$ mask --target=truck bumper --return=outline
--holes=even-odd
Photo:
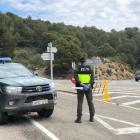
[[[12,113],[29,112],[34,112],[42,110],[44,108],[50,109],[54,107],[55,104],[57,104],[57,91],[55,90],[51,90],[49,91],[41,92],[37,92],[25,94],[21,93],[20,94],[16,94],[12,93],[14,94],[1,93],[0,96],[0,100],[1,108],[2,112]],[[45,100],[43,99],[48,100],[48,102],[44,104],[37,105],[33,105],[33,103],[34,101]],[[13,101],[13,105],[10,105],[10,102]]]

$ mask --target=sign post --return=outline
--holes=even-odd
[[[95,65],[93,65],[94,77],[95,75]],[[95,60],[97,58],[95,56],[91,58]]]
[[[75,62],[72,62],[72,68],[75,70],[76,65]]]
[[[58,52],[57,51],[57,48],[56,47],[52,47],[52,42],[50,42],[49,44],[48,42],[47,52],[49,53],[43,53],[41,56],[42,59],[45,60],[50,60],[50,64],[51,76],[51,80],[53,80],[53,67],[54,53]]]
[[[50,53],[43,53],[41,56],[42,59],[45,60],[50,60],[50,59],[54,60],[54,55],[53,53],[51,57]]]
[[[96,64],[98,69],[97,72],[97,80],[99,80],[99,64],[101,63],[101,59],[98,57],[92,57],[92,59],[88,59],[87,62],[88,65],[94,65],[94,77],[95,75],[95,66]]]
[[[94,66],[94,77],[95,75],[95,64]]]
[[[52,56],[52,43],[50,41],[50,51],[51,59],[50,63],[51,71],[51,80],[53,80],[53,69]]]
[[[97,79],[99,82],[99,63],[97,65],[97,73],[98,71],[97,75]],[[98,62],[99,62],[100,58],[98,57],[96,58]]]

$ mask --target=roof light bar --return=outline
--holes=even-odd
[[[7,62],[11,61],[11,58],[9,57],[3,57],[5,58],[0,58],[0,62]]]

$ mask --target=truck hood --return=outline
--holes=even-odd
[[[31,76],[33,77],[22,77],[10,78],[0,79],[0,83],[1,85],[14,86],[28,86],[39,85],[43,85],[52,83],[52,81],[46,78],[44,78],[36,76]]]

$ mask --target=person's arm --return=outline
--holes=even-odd
[[[76,83],[82,86],[84,86],[83,82],[82,84],[78,77],[78,69],[77,67],[74,71],[74,76]]]
[[[95,82],[94,79],[94,73],[92,69],[91,70],[90,82],[90,85],[93,86]]]

